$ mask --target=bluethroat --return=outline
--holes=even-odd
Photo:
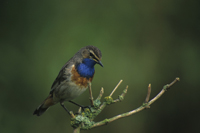
[[[102,65],[101,60],[102,55],[100,50],[97,47],[93,46],[87,46],[82,48],[62,67],[57,77],[53,83],[49,95],[42,103],[34,112],[33,114],[39,116],[43,114],[49,107],[58,103],[60,103],[63,108],[69,113],[69,112],[62,102],[67,101],[68,101],[82,107],[82,106],[72,101],[70,101],[77,97],[81,94],[88,88],[88,84],[91,83],[95,72],[94,64],[98,64],[103,67],[103,63]]]

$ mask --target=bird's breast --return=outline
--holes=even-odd
[[[74,82],[74,83],[82,88],[87,88],[88,87],[88,83],[90,83],[92,81],[93,77],[93,76],[89,78],[85,77],[82,77],[78,72],[76,69],[76,68],[73,64],[71,72],[72,75],[71,76],[71,81]]]

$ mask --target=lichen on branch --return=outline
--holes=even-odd
[[[92,105],[85,109],[81,112],[81,108],[79,109],[78,114],[74,115],[71,111],[71,125],[74,129],[74,133],[79,133],[81,129],[82,130],[87,130],[96,127],[100,126],[105,125],[118,119],[125,117],[127,117],[143,110],[146,108],[150,108],[150,105],[154,103],[160,97],[172,86],[178,81],[180,81],[180,78],[174,78],[176,79],[169,84],[165,85],[159,93],[153,98],[149,101],[151,92],[151,84],[148,85],[148,88],[147,95],[143,104],[139,107],[135,109],[125,113],[120,114],[111,118],[107,118],[99,122],[95,122],[93,121],[98,114],[108,105],[124,100],[124,98],[127,92],[128,88],[128,86],[124,89],[121,95],[119,95],[117,99],[113,100],[112,96],[113,94],[122,82],[122,80],[118,83],[109,96],[104,97],[104,99],[103,103],[101,103],[101,99],[103,95],[104,91],[104,90],[102,87],[100,93],[96,100],[93,101],[92,91],[91,87],[91,83],[89,86],[91,104]]]

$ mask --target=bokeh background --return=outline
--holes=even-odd
[[[164,85],[173,81],[176,77],[180,77],[181,81],[176,84],[148,109],[137,114],[118,120],[107,125],[86,131],[80,131],[84,133],[99,133],[106,132],[121,133],[126,132],[149,133],[175,133],[179,132],[186,133],[190,132],[195,133],[199,132],[200,118],[199,112],[200,108],[200,81],[200,33],[200,1],[172,0],[146,0],[142,1],[136,0],[112,0],[108,1],[104,0],[60,1],[48,0],[20,0],[16,1],[8,0],[1,0],[0,5],[0,88],[0,133],[47,133],[64,132],[71,133],[73,130],[70,124],[70,118],[60,105],[56,105],[48,110],[45,114],[40,117],[31,115],[35,109],[46,97],[50,91],[50,87],[62,66],[81,48],[87,45],[92,45],[96,46],[101,50],[103,55],[102,60],[104,67],[96,66],[96,71],[92,86],[94,97],[98,96],[101,86],[106,90],[104,96],[108,96],[120,79],[124,80],[112,98],[117,98],[127,84],[129,89],[124,101],[119,103],[108,106],[94,121],[99,121],[136,108],[142,104],[146,96],[148,83],[152,84],[151,99],[161,90]],[[74,101],[83,105],[89,105],[89,92],[87,91]],[[79,109],[76,106],[66,102],[67,108],[75,112]]]

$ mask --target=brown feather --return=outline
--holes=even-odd
[[[75,68],[76,67],[72,67],[72,68],[71,72],[73,76],[71,77],[71,81],[75,82],[76,84],[82,86],[80,87],[85,87],[85,89],[88,85],[88,83],[92,81],[93,77],[92,77],[88,79],[84,77],[81,77],[80,75]]]

